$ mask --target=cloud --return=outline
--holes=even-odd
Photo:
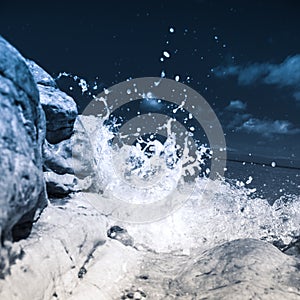
[[[300,91],[298,91],[293,94],[293,95],[296,100],[300,101]]]
[[[229,105],[225,108],[228,110],[231,111],[243,111],[247,108],[247,104],[239,100],[232,100],[234,101],[230,101]]]
[[[274,120],[276,121],[268,120],[262,120],[255,118],[250,118],[237,128],[238,131],[245,131],[251,133],[257,133],[267,137],[271,137],[275,134],[288,135],[292,135],[300,133],[300,129],[299,128],[295,128],[289,121],[283,120]]]
[[[284,62],[278,65],[270,65],[270,70],[268,74],[264,79],[265,84],[275,84],[283,87],[286,86],[294,86],[299,87],[300,83],[300,55],[297,55],[292,57],[288,57]]]
[[[287,57],[281,64],[260,63],[256,63],[249,65],[244,66],[238,65],[234,66],[218,67],[212,70],[213,74],[218,77],[223,77],[236,76],[240,85],[250,85],[256,82],[265,84],[270,85],[275,85],[281,87],[290,87],[295,89],[294,96],[296,100],[300,100],[300,54],[296,54],[298,55]]]
[[[235,129],[240,127],[243,123],[250,119],[253,116],[250,114],[243,114],[237,113],[235,114],[230,116],[230,120],[227,126],[228,129],[231,130],[235,130]]]
[[[225,109],[229,112],[225,115],[228,122],[226,128],[233,132],[241,132],[254,133],[259,134],[265,137],[271,138],[277,135],[293,135],[300,134],[300,128],[296,128],[292,123],[286,120],[275,120],[263,119],[256,118],[251,114],[247,113],[243,113],[240,111],[233,113],[233,110]],[[230,103],[235,102],[234,100]],[[231,105],[227,106],[230,107]]]

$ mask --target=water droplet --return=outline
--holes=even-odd
[[[164,51],[163,54],[166,58],[170,58],[170,53],[168,51]]]

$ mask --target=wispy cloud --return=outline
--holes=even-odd
[[[262,120],[255,118],[250,118],[250,119],[246,121],[236,128],[239,131],[245,131],[251,133],[257,133],[262,135],[266,137],[270,137],[276,134],[288,135],[292,135],[300,133],[300,129],[299,128],[295,128],[289,121],[283,120],[274,120],[276,121],[268,120]]]
[[[230,115],[230,120],[227,126],[228,129],[233,130],[240,127],[243,123],[248,121],[251,117],[252,119],[252,115],[247,113],[236,113],[232,115]]]
[[[226,108],[227,110],[232,111],[243,111],[247,108],[247,104],[239,100],[232,100]]]
[[[300,54],[288,57],[280,64],[261,63],[257,63],[245,65],[238,65],[232,66],[218,67],[212,70],[213,74],[218,77],[223,77],[236,76],[240,85],[250,85],[256,82],[271,85],[275,85],[281,87],[290,87],[294,89],[295,93],[293,94],[295,99],[300,101]]]

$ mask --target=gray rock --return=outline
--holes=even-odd
[[[75,173],[78,178],[84,178],[90,176],[96,177],[96,166],[94,160],[93,150],[88,136],[86,132],[85,126],[82,124],[82,120],[83,116],[79,116],[75,123],[75,130],[74,134],[71,139],[72,150],[73,168]]]
[[[73,128],[75,120],[77,116],[77,108],[73,99],[58,89],[53,78],[33,61],[26,60],[35,81],[38,85],[39,92],[42,106],[46,116],[46,125],[47,123],[46,139],[43,145],[43,169],[45,173],[45,177],[47,192],[50,197],[63,197],[73,192],[81,190],[79,186],[79,180],[73,175],[74,173],[72,166],[72,147],[70,139],[73,133]]]
[[[105,220],[96,210],[92,208],[83,200],[73,199],[63,205],[54,205],[50,204],[44,211],[40,218],[33,228],[30,237],[19,242],[12,244],[9,250],[11,256],[19,257],[24,253],[22,259],[17,259],[14,265],[11,266],[10,273],[2,280],[0,280],[0,300],[55,299],[52,295],[57,294],[59,299],[68,299],[75,288],[82,280],[77,277],[78,272],[84,268],[90,272],[91,264],[95,261],[94,256],[105,247],[106,238],[105,231]],[[110,255],[109,250],[106,256]],[[101,297],[97,299],[106,299]]]
[[[49,197],[63,197],[69,195],[70,193],[77,192],[84,190],[88,190],[91,184],[91,179],[90,181],[88,177],[82,180],[78,179],[78,178],[71,174],[62,174],[64,175],[57,174],[53,172],[44,172],[47,190]]]
[[[27,58],[26,63],[29,68],[30,72],[31,72],[36,83],[36,84],[40,84],[46,86],[48,86],[56,88],[57,86],[55,80],[43,69],[33,61],[28,59]]]
[[[199,295],[206,299],[252,299],[256,298],[269,299],[296,299],[300,298],[300,291],[299,286],[300,280],[300,276],[296,260],[284,254],[271,244],[259,240],[249,239],[240,239],[216,247],[201,254],[191,258],[189,262],[180,273],[173,285],[174,289],[182,296],[187,295],[196,297]]]
[[[107,232],[107,236],[112,239],[114,239],[122,243],[123,245],[128,246],[132,246],[134,245],[134,241],[132,237],[131,237],[126,229],[116,225],[109,228],[109,230]]]
[[[49,86],[44,86],[39,84],[38,87],[40,95],[40,100],[44,111],[46,116],[46,139],[52,144],[56,144],[62,141],[70,138],[73,132],[74,123],[78,113],[76,104],[74,100],[69,96],[65,93],[53,87]]]
[[[94,170],[91,168],[90,161],[93,156],[90,149],[83,136],[76,130],[75,134],[69,139],[53,145],[45,141],[43,148],[44,169],[48,195],[51,197],[64,196],[70,193],[80,191],[95,190],[95,180]]]
[[[77,188],[78,182],[77,178],[73,175],[69,174],[60,175],[53,172],[44,172],[45,180],[46,182],[47,192],[49,196],[53,196],[62,197],[67,195],[73,192],[79,191],[79,188]]]
[[[44,171],[52,171],[58,174],[74,174],[72,158],[72,148],[71,150],[72,145],[70,140],[65,140],[55,145],[48,143],[46,139],[43,146],[43,149]]]
[[[282,250],[285,254],[289,255],[293,255],[300,258],[300,237],[296,235],[292,242],[288,245]]]
[[[55,133],[50,131],[58,132],[61,135],[63,130],[66,134],[61,142],[56,143],[57,137],[55,138],[54,145],[45,140],[43,147],[44,171],[53,171],[58,174],[74,174],[73,170],[71,166],[71,145],[69,140],[64,138],[68,138],[73,131],[72,124],[76,118],[77,114],[77,108],[73,99],[59,90],[54,79],[43,69],[32,60],[27,59],[26,62],[40,91],[42,106],[46,113],[47,128],[48,130],[48,138],[53,142],[53,137],[49,137]],[[43,89],[43,86],[49,88]]]
[[[43,166],[47,190],[48,196],[52,198],[53,197],[62,197],[66,196],[71,193],[89,189],[92,183],[88,175],[81,179],[77,178],[74,174],[73,166],[75,162],[72,156],[72,143],[70,139],[61,142],[53,145],[49,143],[45,140],[43,147],[43,152],[44,166]]]
[[[3,240],[13,240],[12,232],[14,226],[18,223],[30,222],[39,211],[44,208],[47,203],[42,167],[42,146],[45,136],[45,117],[39,101],[39,93],[33,78],[26,64],[24,59],[17,50],[1,37],[0,38],[0,140],[0,232],[2,242]]]

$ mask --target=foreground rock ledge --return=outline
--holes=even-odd
[[[44,211],[39,220],[35,225],[29,238],[13,244],[13,250],[16,255],[23,253],[10,268],[10,275],[6,276],[4,280],[0,280],[0,299],[5,300],[70,299],[110,299],[111,295],[118,295],[122,293],[117,281],[124,281],[125,274],[128,281],[133,280],[133,275],[137,269],[139,253],[131,247],[127,247],[116,241],[107,239],[106,232],[106,218],[90,206],[80,196],[75,199],[67,199],[63,205],[60,198],[57,205],[52,202]]]
[[[224,243],[209,249],[197,248],[186,254],[174,248],[176,235],[171,235],[169,252],[154,251],[149,245],[130,243],[127,247],[119,241],[107,238],[107,230],[116,222],[107,218],[90,205],[88,201],[89,194],[80,193],[64,199],[53,200],[51,205],[45,209],[40,219],[35,225],[30,237],[13,245],[14,252],[22,254],[11,268],[10,275],[0,282],[0,299],[8,300],[51,299],[104,299],[129,299],[133,295],[139,296],[146,295],[146,299],[256,299],[300,299],[299,276],[300,263],[298,259],[284,254],[269,243],[253,239],[240,239]],[[129,234],[135,232],[132,238],[138,240],[137,230],[129,230]]]

